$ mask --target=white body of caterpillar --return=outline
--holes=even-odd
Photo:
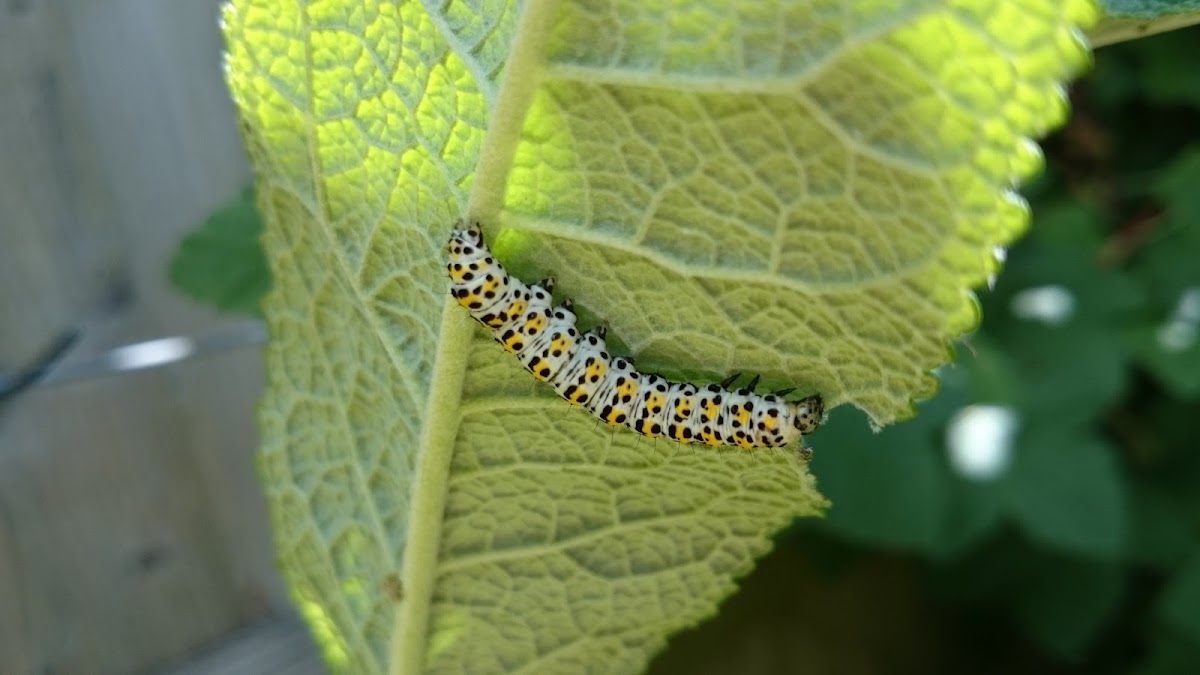
[[[465,229],[460,222],[450,237],[448,270],[452,296],[489,330],[500,345],[515,356],[534,377],[550,384],[569,403],[582,406],[610,425],[625,426],[647,437],[663,436],[679,442],[737,446],[741,448],[782,447],[815,430],[822,420],[823,404],[819,395],[792,402],[784,401],[780,394],[754,394],[752,382],[749,388],[733,390],[727,388],[733,379],[701,388],[689,383],[674,383],[658,375],[638,373],[630,359],[608,354],[603,326],[580,332],[569,300],[553,307],[551,295],[552,279],[528,285],[508,274],[485,244],[478,224]]]

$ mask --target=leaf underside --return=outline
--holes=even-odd
[[[266,355],[270,383],[259,413],[264,441],[261,468],[272,508],[281,565],[333,668],[347,672],[637,672],[670,634],[709,615],[770,545],[770,536],[797,516],[819,513],[825,503],[793,451],[745,452],[673,445],[603,428],[524,374],[447,298],[443,246],[459,215],[480,219],[500,258],[525,280],[552,274],[589,319],[604,320],[643,370],[711,382],[737,370],[859,407],[880,425],[910,414],[912,400],[934,392],[932,369],[948,361],[946,343],[978,322],[971,288],[996,269],[995,250],[1020,234],[1028,218],[1010,183],[1038,168],[1039,155],[1027,139],[1063,120],[1061,82],[1088,59],[1077,33],[1094,11],[1083,1],[630,3],[617,0],[446,3],[235,0],[226,12],[230,82],[255,168],[274,287],[263,307],[273,336]]]

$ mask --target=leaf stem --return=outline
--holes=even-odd
[[[409,530],[400,578],[403,597],[396,615],[389,668],[391,675],[423,672],[429,626],[451,462],[458,429],[458,409],[469,350],[465,346],[471,335],[472,325],[458,305],[448,300],[445,304],[439,333],[442,337],[437,351],[427,413],[418,453],[419,461],[413,480],[413,498],[410,515]]]
[[[467,216],[482,221],[486,229],[488,223],[494,221],[502,206],[508,177],[520,138],[526,115],[545,72],[544,57],[559,0],[528,0],[515,35],[513,49],[505,66],[500,91],[485,139],[467,207]]]
[[[404,598],[398,610],[393,635],[389,672],[393,675],[424,672],[430,637],[430,624],[448,482],[458,424],[458,411],[472,325],[460,308],[446,296],[428,412],[419,450],[420,461],[416,469],[408,542],[400,575]],[[558,0],[530,0],[526,5],[514,39],[513,51],[508,59],[468,202],[467,216],[493,222],[502,205],[505,185],[520,138],[521,128],[541,78],[545,50]]]

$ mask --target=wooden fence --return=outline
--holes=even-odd
[[[261,389],[262,371],[258,350],[242,348],[174,366],[60,386],[35,388],[0,406],[0,674],[90,674],[144,672],[320,672],[307,636],[292,612],[275,567],[266,509],[252,464],[257,441],[253,408]],[[173,292],[165,277],[168,262],[181,237],[251,180],[222,78],[217,0],[5,0],[0,3],[0,372],[26,362],[65,327],[80,326],[84,337],[71,356],[85,356],[128,341],[210,332],[229,322]],[[211,647],[232,634],[231,650],[256,665],[240,670]],[[287,644],[286,658],[260,660],[253,635],[272,645]]]

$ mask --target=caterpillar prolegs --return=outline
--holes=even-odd
[[[605,344],[606,328],[602,325],[582,332],[576,328],[576,316],[568,299],[557,306],[552,305],[553,278],[528,285],[508,274],[486,245],[478,223],[465,229],[460,220],[450,237],[448,270],[453,297],[486,327],[505,350],[515,355],[534,377],[551,385],[569,403],[582,406],[610,425],[627,427],[647,437],[664,436],[681,443],[701,443],[714,446],[731,445],[745,449],[785,446],[818,428],[825,410],[819,394],[791,402],[782,400],[792,389],[765,395],[754,392],[758,376],[742,389],[730,389],[737,374],[721,383],[699,387],[690,383],[672,382],[658,375],[639,373],[629,358],[610,355]]]

